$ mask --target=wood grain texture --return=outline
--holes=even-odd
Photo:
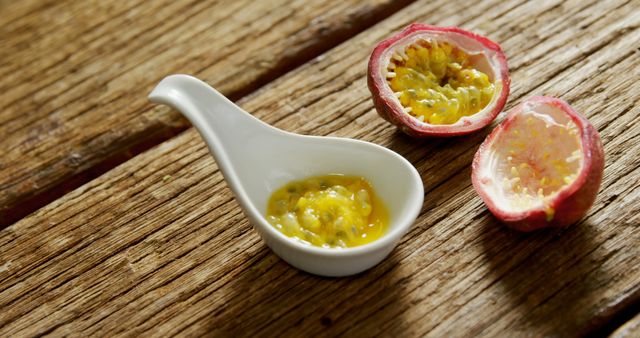
[[[627,338],[640,337],[640,313],[619,328],[613,332],[610,336],[612,338]]]
[[[640,67],[640,18],[637,1],[548,1],[501,1],[473,4],[462,1],[420,1],[241,100],[240,104],[258,117],[281,128],[306,134],[346,136],[372,141],[397,151],[419,168],[425,187],[425,202],[419,219],[391,256],[370,271],[350,278],[328,279],[304,274],[281,261],[263,244],[243,216],[199,136],[191,129],[123,164],[0,232],[0,336],[51,334],[110,335],[232,335],[297,336],[327,334],[386,336],[526,336],[575,336],[591,332],[640,299],[640,132],[640,93],[635,88]],[[514,84],[508,108],[532,94],[562,97],[590,119],[602,135],[606,156],[605,176],[598,200],[583,220],[566,230],[523,234],[507,230],[490,215],[470,185],[470,160],[490,128],[464,138],[417,140],[402,135],[375,114],[365,81],[367,55],[375,43],[412,21],[459,26],[485,34],[502,45],[508,56]]]
[[[231,98],[240,97],[335,45],[406,5],[408,1],[373,0],[365,1],[282,0],[264,1],[68,1],[19,1],[1,5],[3,23],[0,27],[0,167],[0,226],[8,224],[147,148],[187,128],[186,120],[167,108],[151,108],[145,96],[161,78],[172,73],[190,73],[206,79]]]

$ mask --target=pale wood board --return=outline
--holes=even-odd
[[[338,279],[317,278],[290,267],[266,248],[243,216],[199,136],[192,129],[136,157],[0,232],[0,308],[0,335],[75,334],[128,335],[146,334],[299,336],[323,333],[351,335],[412,336],[581,335],[600,327],[625,308],[640,300],[640,181],[639,92],[635,90],[640,64],[640,18],[637,1],[598,1],[486,2],[475,4],[424,1],[411,6],[241,100],[242,107],[280,128],[308,134],[346,136],[372,141],[398,151],[419,169],[425,185],[425,203],[418,221],[390,257],[370,271],[354,277]],[[367,56],[375,43],[412,21],[459,26],[482,33],[500,43],[510,59],[513,84],[508,108],[532,94],[553,95],[567,100],[599,129],[605,146],[607,164],[600,195],[585,219],[566,230],[522,234],[507,230],[490,215],[470,185],[470,162],[476,148],[491,128],[465,138],[417,140],[402,135],[375,114],[365,82]]]
[[[629,338],[640,337],[640,313],[633,318],[613,332],[610,336],[612,338]]]
[[[147,104],[146,95],[163,76],[172,73],[190,73],[206,79],[224,93],[234,98],[244,95],[371,25],[407,4],[409,0],[327,1],[322,0],[224,1],[69,1],[56,2],[20,1],[0,5],[4,24],[0,25],[0,173],[0,226],[5,226],[143,150],[172,136],[188,127],[188,123],[175,112],[163,107],[152,108]]]

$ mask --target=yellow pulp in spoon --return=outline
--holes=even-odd
[[[267,219],[274,227],[287,236],[295,238],[307,244],[329,248],[341,248],[358,246],[374,241],[383,235],[388,225],[388,212],[381,200],[377,197],[370,183],[362,177],[337,175],[327,175],[308,178],[303,180],[290,182],[273,193],[268,202],[267,211]]]
[[[399,52],[394,54],[388,67],[387,80],[407,113],[426,123],[439,125],[456,123],[461,117],[476,114],[489,104],[496,90],[496,86],[490,79],[488,75],[474,68],[470,56],[450,43],[421,40],[407,47],[402,56]]]

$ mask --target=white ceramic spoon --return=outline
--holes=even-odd
[[[415,220],[423,203],[423,185],[417,170],[404,158],[392,151],[374,144],[358,140],[330,137],[303,136],[280,130],[264,123],[246,112],[202,81],[188,75],[171,75],[162,80],[150,94],[149,99],[153,102],[169,105],[184,114],[197,129],[207,144],[222,173],[244,212],[267,245],[280,257],[295,267],[314,274],[326,276],[344,276],[358,273],[376,265],[390,253]],[[387,233],[374,242],[353,248],[333,249],[309,246],[284,235],[267,222],[264,216],[270,194],[290,181],[326,174],[340,174],[361,176],[369,180],[377,193],[389,209],[390,223]]]

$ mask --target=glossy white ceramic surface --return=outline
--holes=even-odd
[[[421,208],[424,194],[422,181],[416,169],[403,157],[388,149],[368,142],[344,138],[304,136],[283,131],[266,124],[249,114],[202,81],[188,75],[171,75],[162,80],[149,95],[150,101],[171,106],[184,114],[202,135],[228,184],[245,214],[268,246],[280,257],[295,267],[314,274],[325,276],[343,276],[359,273],[377,264],[389,254],[414,222]],[[357,175],[368,179],[389,210],[390,216],[389,230],[383,237],[367,245],[343,249],[331,249],[308,246],[284,235],[269,224],[264,217],[268,199],[272,192],[290,181],[312,176],[327,174]]]

